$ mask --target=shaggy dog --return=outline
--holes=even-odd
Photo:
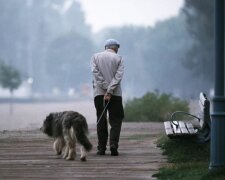
[[[63,158],[67,160],[74,160],[76,156],[76,142],[78,141],[81,145],[80,152],[81,150],[81,155],[80,160],[82,161],[86,161],[87,152],[88,152],[92,149],[92,145],[89,140],[87,136],[88,132],[88,126],[85,117],[78,113],[79,112],[69,111],[63,111],[65,112],[50,113],[46,118],[43,123],[43,126],[41,127],[41,131],[51,137],[55,138],[54,144],[53,145],[53,149],[56,151],[57,155],[61,155],[62,151],[65,145],[65,150]]]

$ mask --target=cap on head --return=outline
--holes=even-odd
[[[109,48],[113,46],[117,46],[119,49],[120,45],[119,42],[115,39],[109,39],[107,40],[106,40],[105,44],[105,48]]]

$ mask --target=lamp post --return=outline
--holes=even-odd
[[[214,59],[215,65],[215,77],[214,92],[215,92],[213,100],[213,110],[211,114],[212,123],[211,124],[211,141],[210,162],[209,169],[214,169],[225,168],[225,108],[224,85],[224,31],[224,0],[215,0],[215,61]]]

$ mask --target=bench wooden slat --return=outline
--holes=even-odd
[[[167,135],[171,135],[174,134],[173,130],[172,129],[171,122],[167,121],[165,122],[164,123],[164,124],[166,132]]]
[[[167,122],[164,122],[165,129],[171,129],[171,125],[170,121],[165,121]]]
[[[200,93],[199,100],[202,105],[204,105],[206,100],[207,100],[204,94],[202,93]]]
[[[204,112],[204,101],[202,105],[202,101],[200,99],[199,101],[199,105],[201,112]]]
[[[203,112],[204,113],[208,108],[209,110],[209,101],[208,100],[203,93],[200,93],[199,102],[199,104],[201,112]]]
[[[175,125],[175,124],[178,124],[178,121],[174,121],[172,122],[176,123],[174,124],[172,123],[173,130],[175,134],[182,134],[181,129],[179,126]]]
[[[199,122],[200,127],[202,128],[204,124],[203,118],[201,118]]]
[[[188,131],[186,126],[185,123],[186,122],[180,121],[179,120],[179,124],[182,134],[189,134],[189,131]]]
[[[172,130],[173,129],[166,129],[166,134],[169,136],[174,134]]]
[[[196,134],[197,132],[194,128],[192,124],[188,122],[186,122],[186,126],[190,134]]]

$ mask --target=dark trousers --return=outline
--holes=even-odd
[[[110,148],[113,144],[117,149],[118,147],[118,146],[120,134],[122,123],[122,121],[124,117],[124,113],[122,101],[122,97],[118,96],[112,96],[106,110],[104,115],[101,118],[97,126],[98,148],[98,150],[100,150],[105,151],[108,139],[108,124],[106,116],[106,112],[108,112],[109,118],[109,123],[111,127],[110,131],[110,135],[109,142]],[[104,100],[103,102],[104,96],[102,95],[98,95],[100,96],[96,96],[94,100],[96,111],[97,116],[97,120],[99,120],[104,108]],[[105,102],[106,106],[107,102]]]

